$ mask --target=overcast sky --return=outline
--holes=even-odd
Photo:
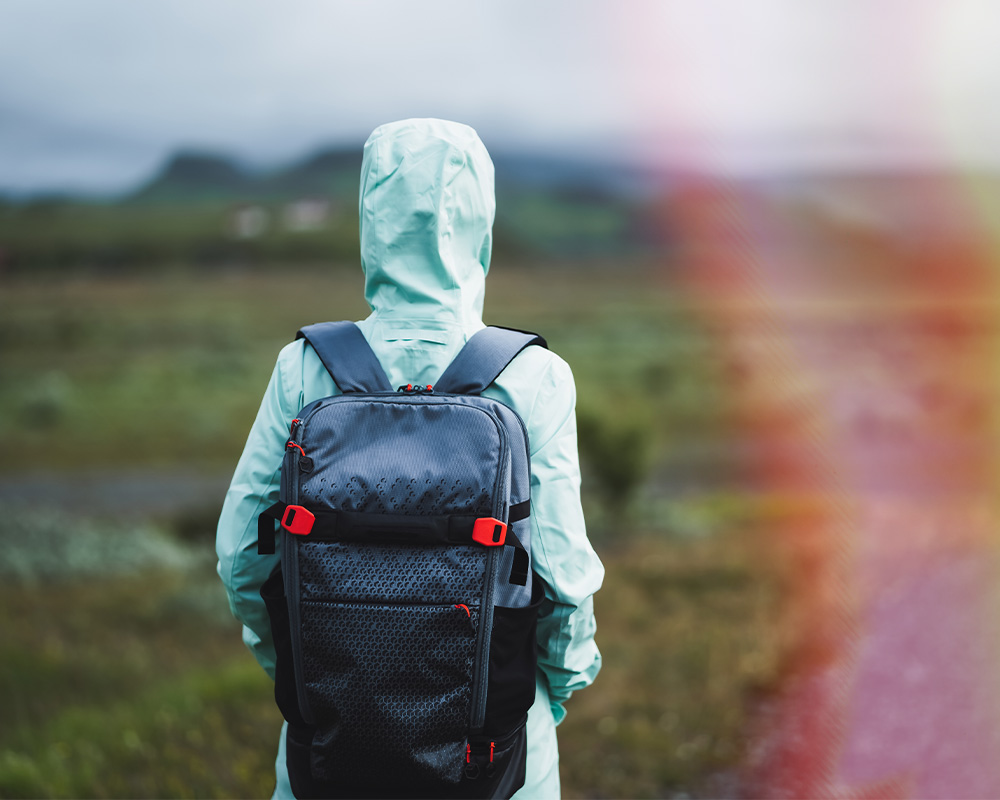
[[[758,172],[814,167],[919,165],[1000,168],[1000,3],[993,0],[630,0],[619,2],[498,0],[494,2],[262,0],[0,0],[0,190],[27,192],[52,189],[119,190],[146,178],[167,155],[181,147],[230,152],[255,164],[276,164],[328,143],[358,144],[381,122],[412,116],[442,116],[473,124],[493,151],[521,147],[543,152],[591,152],[676,166]]]

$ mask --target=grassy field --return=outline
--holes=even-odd
[[[96,278],[62,281],[7,281],[0,290],[0,464],[8,472],[175,466],[198,472],[226,472],[235,465],[279,348],[309,321],[366,316],[360,269],[352,268],[200,275],[180,271],[150,279]],[[658,457],[682,441],[723,435],[731,399],[724,382],[727,365],[691,308],[654,273],[634,269],[507,269],[498,264],[490,275],[486,320],[540,331],[573,368],[577,378],[582,449],[595,468],[591,487],[597,495],[622,497],[637,488]]]
[[[273,789],[273,756],[280,719],[272,700],[270,682],[243,647],[206,548],[199,547],[184,570],[164,570],[151,563],[135,574],[59,580],[53,585],[6,576],[0,591],[3,636],[0,640],[0,705],[5,711],[0,731],[0,797],[264,797]],[[774,682],[782,645],[777,576],[762,573],[751,533],[689,541],[640,539],[604,555],[608,570],[606,585],[598,597],[599,641],[606,664],[597,684],[570,701],[568,718],[559,730],[566,797],[655,797],[681,793],[710,794],[733,784],[732,770],[744,749],[743,729],[747,697]],[[123,528],[106,532],[111,540],[129,535]]]
[[[791,632],[783,620],[783,575],[768,558],[759,500],[730,487],[678,495],[657,476],[684,443],[725,442],[730,433],[732,364],[691,301],[658,271],[614,264],[579,268],[541,264],[513,269],[496,264],[489,279],[486,321],[540,331],[576,374],[588,521],[609,573],[596,603],[605,667],[596,685],[572,700],[560,732],[564,794],[575,797],[643,797],[731,793],[745,745],[747,702],[776,683]],[[243,647],[212,566],[212,510],[178,508],[177,519],[106,521],[53,512],[41,519],[13,507],[0,514],[0,542],[7,550],[0,595],[0,797],[253,797],[269,795],[278,723],[268,681]],[[202,274],[180,269],[149,278],[83,277],[61,281],[16,279],[0,283],[0,479],[34,473],[61,482],[95,471],[177,470],[219,476],[234,466],[279,348],[306,322],[365,316],[360,269],[302,268]]]

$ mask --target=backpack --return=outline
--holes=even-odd
[[[312,346],[343,393],[307,404],[292,423],[281,468],[280,500],[258,517],[258,552],[273,553],[280,535],[280,563],[260,590],[269,614],[277,657],[275,698],[288,724],[286,747],[290,783],[296,797],[509,797],[524,784],[527,712],[535,698],[536,622],[544,587],[531,568],[529,451],[525,424],[510,407],[480,394],[523,348],[547,343],[535,334],[490,326],[472,336],[434,386],[401,386],[395,392],[363,335],[352,322],[305,326],[297,335]]]

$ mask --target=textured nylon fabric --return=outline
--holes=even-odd
[[[442,308],[463,323],[481,323],[486,274],[490,262],[495,211],[493,163],[475,131],[467,126],[436,120],[407,120],[378,127],[365,144],[361,173],[359,208],[361,262],[366,276],[365,296],[372,308],[390,318],[426,319],[427,324],[409,325],[410,330],[440,332],[437,322],[443,320]]]
[[[494,210],[492,165],[482,143],[470,127],[438,120],[408,120],[379,127],[365,146],[360,201],[362,264],[371,315],[357,323],[393,385],[435,383],[468,339],[483,327],[482,312]],[[535,572],[545,581],[546,596],[538,623],[539,667],[536,701],[528,715],[527,784],[514,797],[559,797],[559,780],[555,725],[565,714],[563,704],[572,693],[591,684],[601,667],[591,597],[602,584],[603,568],[587,538],[581,507],[575,416],[575,388],[571,369],[556,353],[530,346],[482,394],[513,408],[526,423],[531,452],[531,549]],[[281,350],[226,497],[217,532],[218,569],[234,613],[244,626],[244,641],[273,678],[274,650],[267,613],[258,591],[278,561],[276,556],[256,555],[257,515],[278,500],[280,464],[291,421],[307,403],[340,393],[316,354],[299,340]],[[282,757],[276,764],[279,793],[289,786]],[[492,317],[503,323],[505,309],[491,308]]]
[[[491,516],[500,466],[497,460],[502,447],[501,433],[494,417],[471,405],[458,405],[433,398],[341,399],[321,407],[303,421],[301,439],[315,467],[301,482],[300,499],[303,503],[350,511],[421,515],[458,513]],[[405,480],[397,476],[412,476]]]
[[[509,545],[504,547],[500,562],[499,573],[502,579],[498,584],[495,604],[499,606],[520,608],[529,605],[531,601],[533,581],[533,571],[529,570],[526,585],[510,584],[506,578],[510,575],[516,553],[513,546]],[[510,502],[512,506],[525,501],[530,501],[530,476],[528,455],[530,442],[526,443],[524,447],[518,446],[512,441],[510,471]],[[503,423],[512,440],[523,440],[526,436],[523,421],[516,413],[507,406],[495,402],[493,409]],[[527,551],[531,553],[531,526],[530,518],[512,525],[510,529]]]
[[[533,342],[544,344],[537,336],[499,328],[486,328],[475,334],[445,371],[437,383],[437,388],[440,392],[462,394],[480,394],[513,359],[516,354]]]
[[[491,498],[496,469],[489,461],[500,449],[500,432],[479,407],[497,415],[507,432],[511,460],[509,472],[511,505],[530,499],[529,469],[521,421],[509,407],[480,398],[421,397],[414,398],[347,399],[321,405],[302,424],[300,439],[309,441],[307,451],[315,467],[302,481],[298,500],[309,506],[337,508],[350,511],[427,515],[437,508],[442,513],[459,513],[490,517],[493,513]],[[496,605],[521,608],[531,602],[532,576],[530,571],[526,585],[511,584],[505,579],[498,583]],[[526,519],[511,528],[526,550],[531,553],[531,524]],[[506,546],[500,560],[500,576],[510,576],[515,556],[513,546]],[[417,478],[384,480],[385,475],[417,475]],[[392,429],[393,437],[387,440],[379,433]],[[411,405],[421,405],[421,411],[413,415]],[[440,475],[452,476],[445,482]],[[413,463],[419,453],[420,463]]]

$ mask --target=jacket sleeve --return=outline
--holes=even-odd
[[[289,352],[287,347],[279,357],[225,499],[217,530],[216,543],[219,575],[226,588],[232,613],[243,623],[243,640],[261,665],[273,679],[274,675],[275,654],[267,612],[260,594],[261,586],[278,563],[279,555],[258,555],[257,550],[257,518],[260,513],[278,500],[280,484],[280,467],[290,423],[297,409],[292,407],[295,393],[289,391],[287,383],[288,366],[284,363]]]
[[[604,568],[587,537],[580,499],[580,477],[575,414],[575,385],[569,366],[559,358],[554,358],[541,380],[528,422],[531,451],[532,552],[535,572],[545,581],[546,591],[538,622],[539,666],[547,681],[554,716],[557,724],[566,716],[563,704],[573,692],[592,683],[601,667],[601,656],[594,640],[596,627],[591,597],[602,585]]]

